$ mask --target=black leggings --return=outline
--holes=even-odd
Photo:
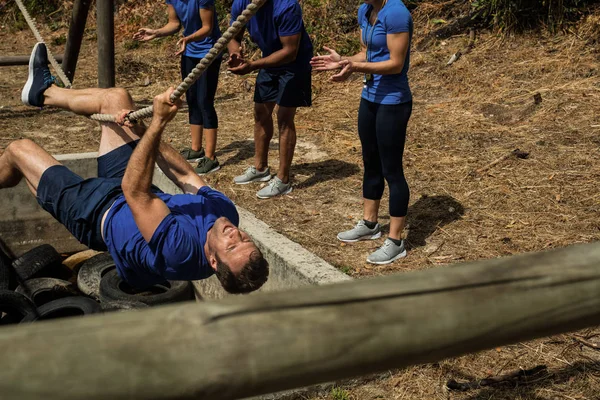
[[[381,200],[385,185],[384,178],[388,183],[390,192],[389,209],[391,217],[404,217],[407,213],[410,193],[403,169],[403,154],[406,136],[407,125],[412,111],[412,102],[395,105],[386,105],[378,104],[362,99],[359,110],[358,125],[358,130],[361,142],[364,167],[363,190],[363,198],[371,200]]]
[[[222,58],[218,58],[213,62],[203,74],[186,92],[186,99],[188,103],[189,111],[189,123],[192,125],[201,125],[207,129],[218,129],[218,119],[214,104],[214,100],[218,84],[220,67]],[[201,60],[183,55],[181,59],[181,67],[182,79],[185,79]]]

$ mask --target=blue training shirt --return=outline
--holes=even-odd
[[[262,52],[263,57],[267,57],[273,53],[282,49],[280,37],[286,37],[301,34],[301,39],[296,60],[288,64],[271,69],[274,70],[288,69],[295,70],[310,70],[310,61],[313,55],[313,47],[304,25],[301,8],[297,0],[269,0],[249,21],[246,27],[252,40],[258,45]],[[247,0],[234,0],[231,13],[231,25],[251,1]]]
[[[212,9],[214,13],[213,28],[210,34],[202,40],[188,43],[185,50],[184,55],[189,57],[198,58],[203,58],[215,44],[221,36],[221,32],[219,27],[217,14],[214,0],[166,0],[166,3],[173,6],[176,12],[178,18],[184,28],[184,35],[188,36],[199,30],[202,26],[202,22],[200,16],[200,9]]]
[[[196,195],[183,194],[175,195],[156,193],[166,204],[172,212],[159,225],[149,243],[145,241],[138,228],[123,195],[117,198],[107,216],[104,226],[104,238],[109,251],[116,265],[119,275],[132,286],[143,288],[169,280],[198,280],[210,277],[214,272],[207,260],[204,250],[208,232],[219,217],[226,217],[237,227],[239,223],[239,216],[233,203],[223,194],[208,187],[202,187]]]
[[[388,0],[384,7],[379,12],[377,20],[373,27],[369,22],[369,15],[373,7],[366,4],[361,5],[358,12],[358,21],[361,28],[362,39],[367,48],[367,62],[382,62],[390,59],[390,54],[387,44],[387,35],[397,33],[408,32],[412,41],[413,29],[413,22],[410,13],[401,0]],[[363,89],[362,98],[375,103],[389,105],[394,105],[413,101],[407,74],[410,62],[410,43],[403,69],[400,74],[382,75],[374,75],[372,80],[368,82]]]

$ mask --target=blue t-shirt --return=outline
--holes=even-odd
[[[367,48],[367,62],[382,62],[390,59],[390,54],[387,44],[387,35],[397,33],[408,32],[412,41],[413,29],[413,22],[410,13],[401,0],[389,0],[380,11],[376,22],[374,26],[369,23],[369,16],[373,6],[365,4],[361,5],[358,12],[358,21],[362,31],[362,39]],[[375,74],[372,79],[364,86],[362,98],[375,103],[390,105],[400,104],[413,100],[409,85],[407,73],[409,69],[410,57],[410,42],[403,68],[400,74],[382,75]]]
[[[200,9],[212,9],[214,13],[213,28],[211,32],[207,37],[200,41],[191,42],[186,45],[185,56],[196,58],[203,58],[215,44],[221,36],[221,32],[219,27],[217,14],[214,0],[166,0],[166,3],[173,6],[176,12],[178,18],[184,28],[184,35],[188,36],[202,28],[202,22],[200,16]]]
[[[219,217],[227,217],[236,227],[239,223],[239,216],[233,203],[225,195],[208,187],[202,187],[196,195],[183,194],[173,195],[162,193],[156,193],[172,211],[159,225],[149,243],[145,241],[138,228],[123,195],[117,198],[107,216],[104,226],[104,238],[109,251],[116,265],[119,275],[131,285],[142,288],[170,280],[198,280],[210,277],[214,272],[207,260],[204,250],[208,232]]]
[[[297,0],[270,0],[251,18],[246,26],[251,38],[261,49],[263,57],[267,57],[273,53],[282,49],[280,37],[286,37],[301,34],[301,39],[296,60],[288,64],[272,69],[273,70],[311,70],[310,61],[313,55],[313,47],[304,25],[301,8]],[[234,0],[231,13],[231,25],[252,1],[248,0]]]

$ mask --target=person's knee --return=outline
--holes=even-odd
[[[295,132],[295,118],[296,110],[290,108],[280,107],[277,112],[278,127],[281,132],[290,130]]]
[[[254,109],[254,118],[255,122],[260,124],[263,125],[268,123],[272,123],[272,117],[271,113],[273,113],[266,107],[260,106],[256,106]]]
[[[102,113],[114,114],[124,109],[133,109],[134,105],[131,97],[127,90],[122,88],[111,88],[106,90],[103,97],[102,106]]]
[[[29,155],[33,154],[34,150],[39,147],[35,142],[29,139],[20,139],[10,143],[5,150],[7,153],[14,157],[26,157]]]

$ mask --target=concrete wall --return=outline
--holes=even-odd
[[[327,284],[351,279],[314,254],[276,232],[249,212],[239,207],[240,227],[250,235],[270,263],[271,269],[269,280],[262,291],[278,291],[309,284]],[[66,229],[40,208],[23,181],[17,188],[0,190],[0,240],[17,256],[36,246],[45,243],[52,244],[59,252],[68,253],[87,249],[75,240]],[[56,157],[65,165],[84,178],[96,176],[96,153],[71,154]],[[219,298],[226,295],[215,277],[195,283],[197,295],[204,298]],[[157,168],[153,183],[168,193],[178,193],[178,188]]]

